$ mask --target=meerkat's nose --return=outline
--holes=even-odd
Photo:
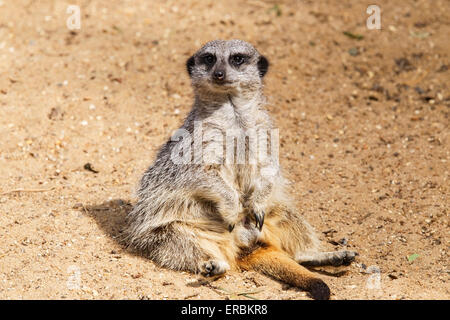
[[[215,80],[219,80],[221,81],[225,79],[225,72],[220,70],[216,70],[213,75]]]

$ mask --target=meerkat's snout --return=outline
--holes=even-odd
[[[211,76],[212,82],[216,85],[217,85],[221,86],[226,84],[227,82],[227,67],[226,63],[217,61],[212,69]]]
[[[215,70],[213,73],[213,78],[216,83],[222,84],[224,81],[226,77],[226,73],[225,70],[219,69],[220,70]]]

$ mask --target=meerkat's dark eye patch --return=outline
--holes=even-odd
[[[230,57],[230,64],[234,65],[235,66],[239,66],[246,62],[248,60],[248,56],[247,56],[243,54],[235,54],[231,56]]]
[[[216,58],[213,54],[207,53],[200,57],[200,61],[208,66],[212,66],[216,62]]]
[[[195,65],[195,59],[193,55],[192,57],[191,57],[187,60],[186,65],[189,76],[192,76],[192,72],[193,68]]]
[[[257,64],[260,76],[260,77],[264,77],[268,70],[269,64],[268,60],[263,56],[260,56],[258,61]]]

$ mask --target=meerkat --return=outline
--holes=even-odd
[[[335,265],[348,264],[354,259],[356,253],[350,251],[320,252],[318,239],[313,229],[297,211],[291,201],[276,157],[270,155],[252,162],[248,154],[252,144],[262,147],[266,142],[259,138],[253,139],[248,132],[273,132],[275,128],[265,108],[266,100],[263,94],[263,78],[268,70],[270,62],[249,43],[239,40],[214,40],[206,44],[187,60],[186,64],[195,96],[193,107],[179,130],[161,147],[154,162],[143,175],[138,191],[138,201],[127,217],[127,224],[124,234],[126,243],[146,256],[162,267],[210,276],[222,275],[229,270],[254,270],[309,292],[314,299],[329,299],[330,291],[325,282],[303,266]],[[224,151],[224,141],[231,136],[233,141],[240,140],[245,149],[235,147]]]

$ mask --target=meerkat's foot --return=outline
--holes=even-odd
[[[307,253],[301,254],[296,257],[296,261],[301,264],[305,266],[324,266],[329,265],[333,266],[348,265],[353,261],[358,253],[353,251],[341,250],[343,251],[329,252],[323,252]]]
[[[224,261],[216,260],[210,260],[201,264],[201,274],[206,277],[214,276],[223,274],[230,269],[230,267],[228,263]]]

